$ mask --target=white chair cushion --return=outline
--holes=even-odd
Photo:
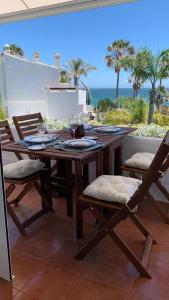
[[[133,194],[134,194],[141,182],[140,180],[133,178],[126,177],[120,176],[106,175],[102,175],[95,180],[89,185],[86,188],[83,193],[85,195],[95,198],[99,200],[114,202],[116,202],[124,204],[128,202]]]
[[[34,160],[28,159],[30,160],[22,160],[18,161],[15,163],[8,164],[3,167],[4,177],[7,178],[14,178],[19,179],[24,178],[37,172],[41,170],[45,165],[44,163],[38,160]]]
[[[155,154],[151,153],[141,152],[137,152],[139,153],[135,153],[132,157],[125,161],[125,166],[132,167],[132,168],[136,168],[144,170],[148,170],[149,167],[151,163],[154,158]]]

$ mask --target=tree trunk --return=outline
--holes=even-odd
[[[138,89],[136,89],[135,94],[135,98],[138,98]]]
[[[117,76],[116,89],[116,98],[118,101],[119,93],[119,83],[120,71],[117,71]]]
[[[140,91],[140,89],[137,85],[136,94],[135,92],[135,96],[137,99]]]
[[[150,89],[149,100],[149,109],[148,120],[148,124],[152,123],[153,121],[154,109],[155,99],[156,93],[155,89],[155,85],[153,83],[151,90]]]
[[[74,87],[78,87],[79,83],[78,84],[78,79],[75,75],[74,78]]]
[[[162,83],[162,79],[160,79],[160,83],[159,84],[157,97],[158,111],[160,107],[160,104],[163,104],[163,102],[161,98],[161,89]]]
[[[136,90],[134,86],[133,87],[133,99],[135,99],[136,95]]]

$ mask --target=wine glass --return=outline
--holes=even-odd
[[[41,134],[42,141],[42,145],[43,143],[43,135],[44,135],[46,131],[46,127],[44,123],[38,123],[37,125],[37,129],[39,133],[40,136]]]
[[[77,128],[78,124],[78,118],[76,116],[72,116],[69,120],[69,126],[72,130],[73,136],[74,139],[75,137],[75,132]]]
[[[83,112],[78,115],[79,119],[79,123],[84,126],[84,128],[85,130],[89,128],[90,125],[88,123],[90,119],[90,117],[89,113],[85,113]]]
[[[38,123],[37,125],[37,129],[40,135],[41,134],[45,134],[46,130],[46,127],[44,123]]]
[[[103,122],[105,118],[105,112],[99,112],[99,119],[103,124]]]

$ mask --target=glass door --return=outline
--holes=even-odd
[[[7,281],[11,281],[12,278],[11,271],[10,252],[8,234],[8,228],[6,210],[6,206],[4,188],[3,172],[2,163],[2,158],[1,145],[0,148],[0,278],[7,280]]]

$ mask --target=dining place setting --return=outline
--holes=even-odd
[[[17,143],[25,146],[28,150],[33,151],[42,151],[49,147],[59,151],[72,152],[76,153],[83,152],[92,151],[104,147],[104,142],[98,138],[102,135],[108,135],[123,134],[128,131],[115,126],[104,125],[98,126],[93,126],[87,122],[90,120],[87,118],[88,114],[80,114],[78,115],[72,115],[67,121],[67,125],[63,131],[57,131],[54,129],[48,129],[44,121],[37,124],[37,133],[35,134],[26,136]],[[101,121],[104,121],[105,113],[100,113],[99,117]]]

